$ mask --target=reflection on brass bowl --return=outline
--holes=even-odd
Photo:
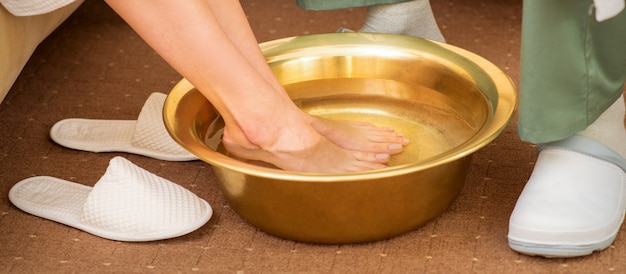
[[[219,144],[221,119],[211,104],[184,79],[177,84],[168,96],[164,109],[166,127],[174,139],[192,153],[213,166],[222,190],[231,207],[248,223],[270,234],[298,241],[321,243],[351,243],[381,240],[414,230],[443,213],[460,193],[467,175],[472,153],[489,143],[506,128],[516,108],[517,98],[514,86],[508,77],[492,63],[470,52],[450,45],[400,35],[354,33],[334,33],[287,38],[260,44],[268,63],[291,97],[301,108],[312,114],[330,118],[368,121],[380,126],[393,127],[410,138],[411,142],[402,153],[393,157],[389,168],[365,172],[332,174],[290,172],[229,157]]]

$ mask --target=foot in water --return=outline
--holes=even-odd
[[[380,128],[368,123],[347,121],[336,121],[308,115],[304,119],[308,122],[292,127],[283,126],[279,132],[275,132],[272,142],[254,142],[241,131],[225,128],[222,142],[229,153],[247,160],[253,160],[266,162],[284,170],[308,172],[331,173],[364,171],[385,168],[390,159],[391,155],[399,153],[408,142],[402,135],[389,128]]]
[[[360,122],[344,120],[340,121],[311,116],[315,118],[311,124],[314,129],[320,134],[341,148],[349,150],[364,151],[369,152],[395,154],[400,153],[405,145],[409,143],[408,139],[404,137],[402,133],[397,132],[392,128],[382,128],[366,122]]]

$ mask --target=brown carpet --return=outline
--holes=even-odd
[[[179,163],[168,162],[122,153],[93,153],[71,150],[55,144],[48,137],[49,128],[59,120],[72,117],[134,120],[148,95],[153,92],[166,92],[181,78],[101,1],[88,1],[40,46],[0,107],[0,272],[17,273],[84,272],[358,272],[413,273],[417,272],[466,273],[504,273],[515,272],[549,273],[626,272],[626,233],[622,232],[612,246],[606,250],[583,258],[569,259],[546,259],[521,255],[508,248],[506,238],[509,216],[535,160],[534,147],[519,141],[515,131],[515,121],[497,140],[475,154],[467,182],[459,198],[445,214],[420,229],[388,240],[365,244],[347,245],[317,245],[294,242],[267,235],[242,221],[229,207],[218,189],[210,166],[200,161]],[[104,172],[110,159],[116,155],[121,155],[149,171],[182,185],[208,201],[214,207],[214,216],[206,225],[191,234],[170,240],[144,243],[125,243],[102,239],[72,228],[26,214],[13,206],[7,198],[8,191],[17,182],[31,176],[48,175],[92,186]],[[480,54],[504,69],[518,84],[520,34],[521,0],[432,0],[434,10],[443,32],[449,43]],[[290,36],[334,31],[341,26],[357,29],[364,19],[365,8],[312,13],[299,9],[292,0],[241,0],[260,42]]]

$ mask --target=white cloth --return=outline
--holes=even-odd
[[[1,4],[11,13],[16,16],[25,16],[38,15],[48,13],[63,7],[72,3],[77,0],[0,0],[0,4]]]
[[[594,0],[595,12],[596,20],[599,22],[607,20],[615,16],[621,12],[625,7],[625,0]]]

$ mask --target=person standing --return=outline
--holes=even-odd
[[[534,169],[512,213],[509,224],[508,240],[511,248],[525,254],[549,257],[569,257],[582,256],[608,247],[615,239],[623,220],[626,203],[626,131],[624,127],[624,102],[623,93],[626,76],[626,14],[623,0],[526,0],[523,7],[520,96],[518,131],[521,140],[537,144],[538,156]]]

